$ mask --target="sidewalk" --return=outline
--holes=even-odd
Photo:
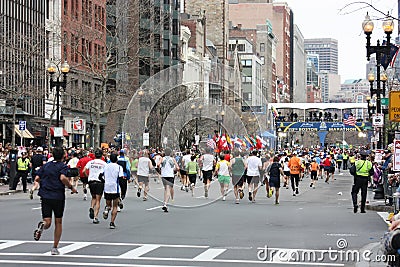
[[[8,184],[4,184],[0,183],[0,196],[3,195],[8,195],[17,193],[22,192],[22,189],[18,188],[20,187],[18,184],[17,189],[18,190],[9,190],[9,186]],[[28,187],[29,189],[29,186]]]
[[[374,199],[374,193],[372,190],[368,189],[367,200],[366,209],[369,210],[381,212],[393,212],[394,208],[393,206],[386,205],[384,199]]]

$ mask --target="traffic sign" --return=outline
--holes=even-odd
[[[389,120],[393,122],[400,122],[400,91],[391,91],[389,97]]]
[[[26,129],[26,121],[19,121],[19,130],[21,131],[25,131]]]
[[[381,98],[381,105],[386,106],[390,105],[389,104],[389,99],[387,98]]]
[[[394,155],[393,162],[393,171],[400,171],[400,140],[395,140],[394,143],[394,150],[393,157]]]
[[[384,123],[384,119],[383,114],[374,114],[372,120],[372,126],[375,127],[383,127]]]

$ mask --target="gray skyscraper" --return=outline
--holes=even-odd
[[[304,41],[305,49],[308,54],[319,54],[319,71],[326,71],[329,73],[338,74],[338,41],[334,39],[330,38],[317,38],[313,39],[305,39]]]

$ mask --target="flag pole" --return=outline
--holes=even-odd
[[[343,126],[342,133],[342,149],[344,149],[345,135],[345,130],[344,117],[343,108],[342,110],[342,122]]]

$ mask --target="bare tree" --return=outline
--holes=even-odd
[[[108,115],[125,111],[131,97],[139,85],[139,63],[151,75],[161,70],[161,62],[156,62],[156,56],[150,51],[161,50],[161,37],[159,33],[163,23],[166,18],[161,8],[149,0],[141,0],[121,1],[108,1],[107,12],[107,21],[96,11],[92,17],[91,6],[83,6],[82,23],[69,25],[72,35],[62,39],[64,44],[70,47],[72,60],[70,64],[72,69],[81,74],[82,80],[86,77],[91,79],[94,86],[90,88],[72,88],[71,92],[68,92],[69,96],[81,103],[80,108],[88,113],[94,125],[94,145],[99,147],[100,139],[100,120]],[[143,24],[139,19],[147,20],[152,29],[142,30]],[[143,51],[149,51],[148,56],[143,56]]]
[[[6,25],[6,20],[2,19],[2,23],[3,29],[0,33],[0,55],[4,55],[1,63],[2,67],[2,78],[0,90],[3,99],[7,101],[7,107],[11,107],[12,119],[12,128],[11,145],[15,148],[15,130],[14,126],[17,122],[17,112],[18,108],[28,112],[27,114],[39,116],[44,116],[44,111],[45,91],[42,89],[45,88],[45,73],[44,69],[45,47],[44,25],[32,25],[28,26],[25,32],[16,30],[11,32],[4,29],[9,29]],[[12,61],[6,61],[5,55],[12,55]]]

